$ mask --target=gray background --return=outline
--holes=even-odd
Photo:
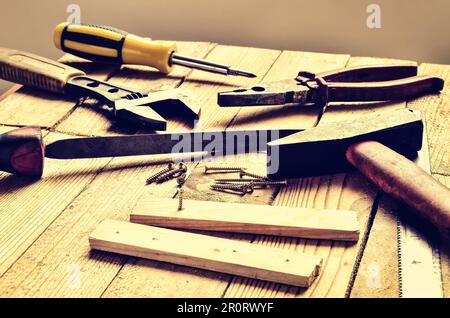
[[[204,0],[127,0],[103,0],[99,1],[77,0],[68,1],[60,0],[2,0],[0,19],[1,32],[0,39],[0,46],[21,49],[53,58],[58,58],[62,54],[53,47],[52,36],[54,26],[67,19],[66,7],[73,2],[81,7],[81,21],[87,23],[97,23],[114,26],[136,34],[159,39],[210,41],[225,44],[283,49],[341,53],[356,55],[381,56],[416,60],[420,62],[428,62],[450,64],[450,46],[449,42],[450,26],[450,0],[444,0],[290,0],[228,0],[224,1]],[[366,25],[367,14],[366,9],[372,2],[381,6],[381,29],[369,29]],[[0,81],[0,93],[11,85]],[[296,69],[302,65],[294,65]]]

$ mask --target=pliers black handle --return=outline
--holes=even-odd
[[[317,104],[324,104],[328,102],[371,101],[398,100],[404,100],[439,91],[443,88],[444,82],[441,78],[430,76],[417,76],[417,66],[413,65],[385,65],[381,66],[369,66],[346,68],[333,71],[316,74],[308,72],[299,72],[296,80],[310,88],[308,96],[308,102],[313,102]]]

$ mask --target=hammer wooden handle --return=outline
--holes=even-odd
[[[447,238],[450,237],[450,190],[434,179],[428,174],[414,163],[383,145],[374,141],[367,141],[350,146],[346,153],[347,160],[351,163],[367,177],[384,191],[394,197],[403,201],[416,210],[438,228]]]

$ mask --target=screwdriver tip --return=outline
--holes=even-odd
[[[242,76],[250,78],[255,78],[256,76],[255,74],[239,70],[229,69],[228,71],[228,75]]]

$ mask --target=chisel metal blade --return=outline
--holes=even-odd
[[[267,143],[273,140],[284,137],[290,134],[303,131],[300,129],[296,130],[255,130],[221,131],[188,132],[161,134],[149,134],[125,136],[93,137],[74,138],[59,140],[52,143],[46,146],[45,156],[50,158],[61,159],[92,158],[147,155],[178,153],[188,153],[201,152],[230,154],[234,154],[254,152],[263,152],[267,150]]]

